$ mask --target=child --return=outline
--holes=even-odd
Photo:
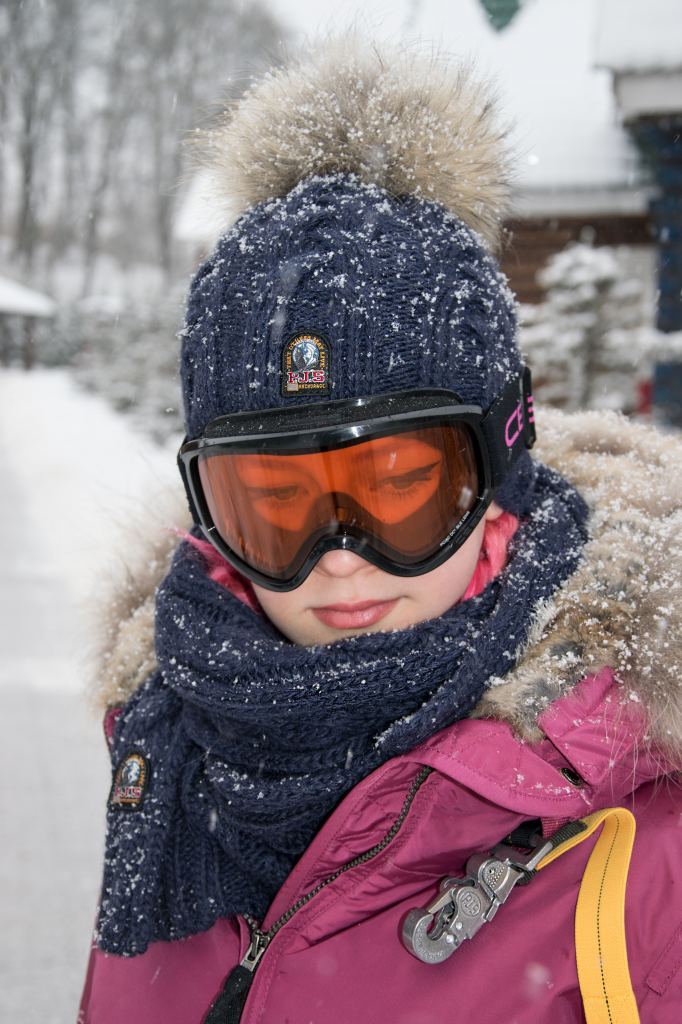
[[[105,655],[107,722],[113,767],[101,905],[80,1018],[81,1024],[285,1024],[423,1024],[458,1019],[483,1024],[637,1020],[673,1024],[682,1007],[682,898],[676,885],[681,803],[674,781],[682,750],[679,689],[680,445],[610,414],[545,415],[535,457],[531,384],[517,348],[514,300],[492,254],[506,206],[506,160],[489,93],[465,69],[400,53],[385,55],[345,38],[260,81],[208,141],[217,200],[239,201],[242,213],[192,280],[180,362],[187,432],[178,460],[195,523],[164,559],[159,541]],[[594,811],[625,807],[606,818],[604,852]],[[621,910],[633,821],[638,833]]]

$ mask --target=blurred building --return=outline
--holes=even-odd
[[[662,332],[682,331],[682,5],[677,0],[603,0],[599,12],[596,62],[611,73],[615,100],[625,128],[636,143],[653,185],[649,209],[654,228],[657,253],[657,278],[658,292],[657,325]]]
[[[26,369],[31,369],[34,359],[34,326],[36,320],[55,317],[57,310],[57,305],[50,297],[5,277],[0,277],[0,365],[7,365],[8,355],[13,344],[17,328],[21,336],[20,344],[23,364]]]

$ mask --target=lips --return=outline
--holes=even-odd
[[[316,617],[324,624],[335,629],[355,629],[371,626],[382,620],[397,604],[398,598],[387,601],[370,600],[351,604],[342,603],[311,609]]]

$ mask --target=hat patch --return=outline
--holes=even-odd
[[[130,752],[122,758],[116,769],[109,799],[109,806],[121,810],[138,810],[142,805],[150,777],[150,767],[148,759],[138,752]]]
[[[282,394],[286,396],[310,393],[317,394],[329,394],[331,383],[331,364],[329,343],[318,333],[300,333],[293,336],[284,347],[282,357]]]

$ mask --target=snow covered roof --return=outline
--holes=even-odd
[[[614,77],[614,88],[619,110],[626,121],[643,116],[682,112],[682,6],[678,0],[612,0],[602,0],[598,18],[595,57],[598,65],[610,69]]]
[[[618,72],[642,72],[682,70],[682,6],[679,0],[602,0],[598,11],[595,56],[597,65]]]
[[[57,304],[47,296],[5,277],[0,277],[0,314],[6,314],[39,317],[51,317],[55,315],[57,310]]]
[[[645,187],[606,187],[589,185],[575,188],[564,187],[560,188],[518,188],[515,195],[514,216],[522,218],[572,217],[629,216],[646,214],[653,189]]]

